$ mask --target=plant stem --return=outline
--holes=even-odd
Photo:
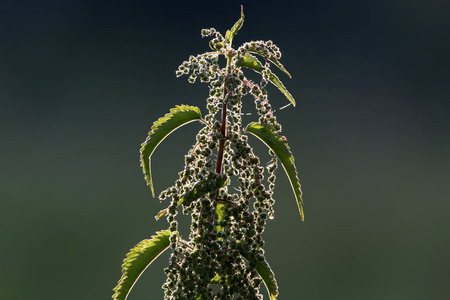
[[[222,105],[222,118],[221,131],[222,137],[219,142],[217,158],[216,169],[216,173],[221,174],[222,168],[223,156],[225,143],[226,123],[226,115],[227,107],[225,102],[223,102]],[[227,91],[225,87],[225,95]]]
[[[222,104],[222,110],[221,131],[222,137],[219,142],[217,157],[216,169],[216,173],[221,174],[222,170],[223,158],[224,149],[226,138],[227,116],[227,105],[225,101],[228,92],[227,89],[226,84],[226,80],[225,78],[224,85],[224,92]],[[232,57],[233,56],[228,56],[227,65],[227,75],[229,74]]]

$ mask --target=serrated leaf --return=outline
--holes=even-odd
[[[143,240],[137,245],[125,256],[127,256],[122,266],[122,276],[117,285],[114,289],[115,293],[112,298],[115,300],[125,300],[136,282],[140,276],[151,263],[162,253],[169,247],[170,230],[166,230],[157,232],[157,234],[150,239]]]
[[[142,166],[146,181],[150,187],[153,197],[155,197],[151,173],[151,156],[158,145],[173,131],[186,124],[196,120],[201,121],[201,114],[198,107],[184,105],[180,105],[171,109],[169,113],[155,121],[151,129],[145,142],[141,144],[140,155],[141,166]]]
[[[256,262],[256,270],[263,281],[265,285],[271,300],[275,300],[277,298],[278,292],[278,288],[275,276],[267,261],[266,262],[265,258],[263,262]]]
[[[219,189],[225,186],[227,181],[226,177],[215,173],[213,179],[205,179],[197,183],[193,186],[189,192],[188,192],[178,201],[177,206],[182,205],[180,204],[189,205],[193,201],[203,196],[208,193]],[[157,214],[156,218],[157,220],[168,213],[168,209],[164,209]]]
[[[256,57],[250,54],[245,54],[244,56],[239,59],[236,63],[237,66],[244,67],[251,69],[259,73],[260,73],[265,69],[263,66]],[[278,77],[269,70],[268,71],[269,78],[267,79],[273,84],[290,100],[294,107],[296,103],[294,99],[284,86],[282,82],[280,81]]]
[[[298,207],[301,216],[302,222],[304,219],[304,214],[302,204],[302,197],[301,186],[298,179],[296,167],[294,162],[294,158],[286,141],[276,131],[272,125],[253,122],[246,127],[245,131],[252,134],[259,139],[264,143],[276,154],[282,165],[289,179],[292,188],[296,198]]]
[[[241,4],[241,17],[234,25],[231,30],[227,30],[225,37],[227,41],[229,44],[230,45],[232,44],[232,40],[237,33],[239,31],[243,24],[244,20],[243,6]]]
[[[250,255],[244,250],[241,243],[238,243],[238,248],[241,254],[246,260],[255,264],[255,268],[257,272],[263,281],[265,285],[271,300],[276,300],[278,293],[278,289],[277,282],[275,276],[266,259],[259,261],[252,259]]]

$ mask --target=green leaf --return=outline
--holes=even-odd
[[[265,285],[271,300],[276,300],[278,293],[278,288],[274,273],[273,272],[265,258],[261,261],[254,260],[243,248],[241,243],[238,243],[238,248],[241,254],[246,260],[255,264],[255,268]]]
[[[231,46],[232,42],[232,40],[237,33],[239,31],[243,24],[244,20],[243,6],[241,4],[241,17],[234,25],[231,30],[227,30],[225,37],[230,46]]]
[[[177,206],[182,204],[189,205],[193,201],[199,198],[208,193],[219,189],[226,185],[227,180],[225,176],[219,175],[214,173],[212,178],[208,178],[196,183],[189,192],[188,192],[178,201]],[[156,217],[157,220],[168,213],[168,209],[166,208],[158,213]]]
[[[252,48],[251,48],[246,51],[256,54],[257,54],[267,59],[281,70],[287,74],[291,79],[292,77],[290,74],[284,67],[277,59],[277,58],[272,55],[268,57],[266,57],[266,55],[258,49]]]
[[[264,283],[269,294],[271,300],[275,300],[277,298],[278,292],[278,288],[275,276],[268,263],[265,259],[263,262],[256,262],[256,270],[262,279]]]
[[[156,220],[160,220],[159,219],[167,214],[168,214],[168,208],[161,210],[155,217]]]
[[[115,300],[125,300],[136,282],[145,269],[162,253],[169,247],[170,230],[158,231],[156,236],[152,236],[152,239],[147,239],[142,241],[132,249],[129,252],[122,266],[122,276],[117,285],[114,289],[115,293],[112,298]]]
[[[251,69],[259,73],[260,73],[265,69],[264,67],[259,61],[256,57],[250,54],[245,54],[244,56],[239,59],[236,63],[237,66],[244,67]],[[269,81],[277,87],[291,102],[295,107],[296,103],[294,99],[284,86],[282,82],[280,81],[278,77],[269,70],[268,69]]]
[[[218,214],[217,221],[220,222],[222,220],[224,213],[225,206],[226,205],[218,203],[220,204],[217,204],[216,210],[217,216]]]
[[[209,284],[218,284],[216,285],[220,284],[220,277],[217,273],[214,278],[212,278]]]
[[[212,50],[215,50],[220,52],[224,47],[226,45],[222,42],[216,42],[210,41],[209,45]]]
[[[193,201],[199,198],[208,193],[219,189],[225,186],[227,181],[226,176],[219,175],[214,173],[212,178],[208,178],[201,181],[195,184],[194,187],[179,200],[178,205],[182,204],[189,205]]]
[[[220,222],[222,220],[224,213],[225,205],[220,203],[218,203],[216,207],[217,218],[217,222]],[[219,232],[223,230],[223,228],[219,225],[217,225],[216,228],[217,231]]]
[[[294,162],[294,158],[287,143],[282,136],[279,135],[274,128],[274,127],[268,124],[264,124],[252,122],[246,127],[245,131],[252,134],[258,138],[264,143],[275,153],[282,164],[285,171],[290,181],[290,183],[296,198],[298,207],[301,216],[302,222],[304,219],[304,214],[302,204],[302,197],[301,186],[298,179],[296,167]]]
[[[175,108],[172,108],[169,113],[155,121],[151,129],[145,142],[141,144],[140,155],[141,166],[142,166],[146,181],[150,187],[153,197],[155,197],[151,173],[151,163],[150,158],[157,146],[172,132],[182,126],[195,120],[202,121],[201,114],[198,107],[184,105],[180,105]]]
[[[245,54],[244,56],[239,59],[236,63],[237,66],[246,67],[252,69],[257,72],[260,73],[264,70],[264,68],[257,58],[254,56],[249,54]]]

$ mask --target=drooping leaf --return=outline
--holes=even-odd
[[[115,293],[112,298],[115,300],[125,300],[136,282],[145,269],[162,253],[169,247],[170,230],[167,230],[157,232],[157,234],[150,239],[143,240],[129,252],[122,266],[122,276],[117,285],[114,289]]]
[[[264,67],[259,61],[256,57],[250,54],[245,54],[244,56],[239,59],[236,63],[237,66],[244,67],[251,69],[259,73],[260,73],[265,69]],[[282,82],[280,81],[278,77],[269,70],[268,71],[268,76],[269,76],[268,80],[273,84],[290,100],[294,107],[296,103],[294,99],[284,86]]]
[[[278,288],[274,273],[273,272],[270,267],[266,260],[262,261],[264,262],[256,262],[256,270],[262,279],[264,283],[269,294],[271,300],[275,300],[277,298],[278,292]]]
[[[238,243],[238,248],[240,253],[248,262],[252,262],[255,264],[255,268],[257,272],[263,281],[265,285],[271,300],[276,300],[278,293],[278,289],[277,282],[275,276],[266,259],[259,261],[252,258],[243,248],[241,243]]]
[[[146,181],[150,187],[153,197],[155,197],[151,173],[151,156],[158,145],[173,131],[186,124],[196,120],[201,121],[201,114],[198,107],[184,105],[180,105],[171,109],[169,113],[155,121],[151,129],[145,142],[141,144],[140,155],[141,164]]]
[[[244,56],[239,59],[236,63],[237,66],[246,67],[252,69],[257,72],[260,73],[264,70],[264,68],[257,58],[254,56],[249,54],[245,54]]]
[[[244,21],[244,18],[243,7],[241,4],[241,17],[234,25],[231,30],[227,30],[225,37],[227,41],[229,44],[230,45],[232,44],[232,40],[242,26]]]
[[[294,158],[287,143],[282,136],[281,136],[275,131],[274,127],[268,124],[264,124],[253,122],[246,127],[245,131],[254,135],[264,143],[276,154],[282,165],[289,179],[292,188],[296,198],[298,207],[301,216],[302,222],[304,219],[304,214],[302,204],[302,197],[301,186],[298,179],[296,167],[294,162]]]
[[[208,193],[219,189],[225,186],[227,181],[226,177],[215,173],[213,178],[208,178],[196,183],[189,192],[188,192],[178,201],[177,205],[182,205],[180,204],[189,205],[193,201],[199,198]],[[156,217],[157,220],[168,213],[168,209],[166,208],[158,213]]]
[[[291,79],[292,77],[290,74],[284,67],[277,59],[275,56],[271,55],[267,57],[266,56],[263,52],[258,49],[254,48],[249,48],[247,51],[261,56],[268,59],[268,60],[276,66],[281,70],[287,74]]]

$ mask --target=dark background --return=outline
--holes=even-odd
[[[448,193],[450,161],[449,116],[450,111],[449,58],[450,14],[448,1],[387,0],[252,1],[184,1],[24,1],[1,1],[0,12],[0,283],[0,299],[108,299],[120,276],[120,266],[127,251],[141,240],[168,226],[164,220],[156,222],[153,216],[166,205],[152,198],[139,166],[139,148],[155,120],[177,104],[204,106],[208,91],[206,84],[189,85],[186,77],[175,78],[175,69],[190,55],[208,51],[208,41],[200,36],[200,29],[214,27],[224,33],[240,16],[240,4],[244,4],[245,24],[234,40],[235,46],[250,40],[272,40],[283,50],[282,62],[293,76],[293,80],[280,73],[280,78],[297,101],[297,106],[276,112],[295,157],[304,194],[306,220],[301,223],[290,186],[281,168],[278,173],[276,215],[264,234],[267,258],[276,274],[280,290],[279,299],[449,299],[450,261],[450,206]],[[153,173],[157,193],[173,182],[183,165],[183,156],[194,142],[195,132],[202,127],[196,124],[184,127],[166,139],[154,154]],[[168,254],[160,257],[138,281],[128,299],[161,299]],[[289,102],[275,89],[271,89],[271,103],[276,109]],[[266,152],[257,139],[253,141],[262,156]],[[244,109],[251,111],[250,98]]]

